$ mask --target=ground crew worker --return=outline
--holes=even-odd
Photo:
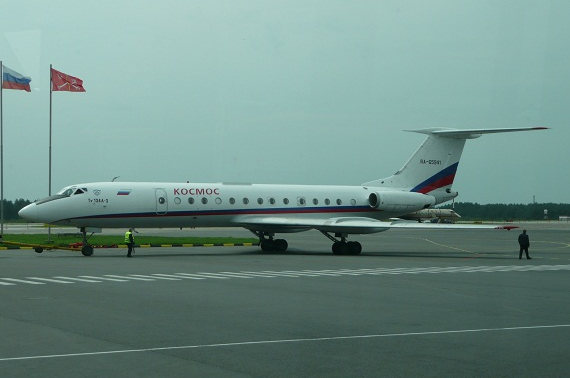
[[[518,237],[518,241],[520,248],[519,255],[519,259],[521,259],[523,250],[525,251],[526,257],[528,259],[532,259],[529,255],[528,249],[530,245],[529,238],[529,237],[526,232],[528,231],[524,230],[523,231]]]
[[[128,248],[128,250],[127,257],[132,257],[132,255],[134,244],[133,230],[131,227],[125,234],[125,243],[127,244]]]

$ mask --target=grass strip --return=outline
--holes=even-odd
[[[135,236],[135,243],[138,245],[206,245],[239,244],[248,243],[257,244],[258,240],[251,238],[213,237],[170,237],[148,236]],[[80,234],[74,235],[64,235],[52,234],[50,243],[46,234],[4,234],[3,240],[20,243],[59,246],[68,246],[82,241]],[[95,245],[117,245],[124,244],[124,237],[121,235],[94,235],[88,239],[90,244]]]

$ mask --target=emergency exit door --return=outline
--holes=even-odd
[[[156,205],[156,214],[161,215],[163,215],[167,213],[168,209],[168,203],[167,194],[165,190],[160,188],[155,189]]]

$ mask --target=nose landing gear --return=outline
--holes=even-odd
[[[88,242],[86,234],[86,230],[84,226],[80,228],[82,234],[83,244],[81,251],[84,256],[92,256],[93,254],[93,246],[91,246]]]

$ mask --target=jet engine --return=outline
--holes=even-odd
[[[370,207],[385,211],[395,212],[399,212],[403,211],[407,212],[411,212],[427,208],[434,205],[436,201],[433,196],[414,192],[398,191],[383,191],[381,192],[374,192],[369,195],[369,203]]]

